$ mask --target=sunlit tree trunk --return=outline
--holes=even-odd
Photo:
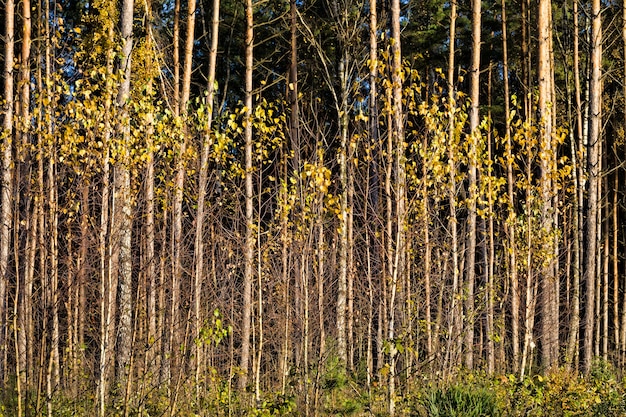
[[[509,74],[508,55],[508,43],[507,38],[508,34],[506,8],[506,0],[502,0],[502,7],[501,11],[502,27],[503,67],[504,100],[505,116],[506,159],[507,179],[508,214],[505,224],[507,234],[508,258],[508,271],[511,288],[511,340],[513,360],[512,365],[513,372],[518,372],[520,361],[520,354],[519,350],[520,320],[519,316],[520,308],[519,281],[517,270],[516,218],[515,207],[515,180],[513,166],[514,161],[512,150],[510,104]]]
[[[4,41],[4,72],[3,77],[4,81],[3,132],[2,153],[2,174],[0,186],[1,197],[0,202],[1,206],[0,213],[0,352],[0,386],[4,386],[7,367],[6,360],[7,344],[7,286],[9,279],[9,251],[11,243],[13,192],[13,121],[14,93],[14,76],[13,72],[14,56],[14,29],[15,7],[14,0],[6,0],[4,15],[5,22]]]
[[[347,367],[347,326],[346,322],[347,302],[348,268],[348,168],[347,164],[348,140],[348,128],[349,116],[347,112],[348,91],[347,80],[347,51],[343,50],[341,54],[339,65],[339,76],[341,88],[340,102],[337,109],[340,127],[340,148],[338,157],[339,163],[341,190],[340,200],[339,239],[339,275],[338,279],[336,308],[337,348],[337,352],[343,367]]]
[[[530,18],[532,9],[531,4],[531,0],[521,0],[521,35],[522,39],[521,44],[521,55],[522,76],[524,111],[524,115],[527,120],[531,120],[533,118],[532,113],[532,98],[530,94],[532,90],[532,59],[530,47],[530,38],[531,18]]]
[[[179,71],[179,49],[178,42],[179,30],[178,23],[180,11],[180,0],[175,2],[174,41],[174,79],[175,115],[183,117],[183,138],[178,145],[177,165],[174,183],[174,197],[172,209],[172,263],[170,325],[170,349],[177,349],[180,344],[187,345],[187,341],[183,341],[184,325],[184,318],[181,308],[182,304],[181,293],[183,274],[183,267],[182,263],[183,253],[182,247],[183,243],[183,210],[184,188],[186,168],[186,155],[189,133],[186,126],[186,119],[190,96],[194,41],[196,4],[195,0],[189,0],[187,6],[187,18],[183,62],[183,76],[179,91],[178,77]],[[181,355],[176,355],[172,350],[172,376],[176,376],[176,393],[173,397],[172,410],[174,410],[179,384],[183,375],[185,363]]]
[[[574,185],[574,202],[573,226],[574,230],[573,243],[573,262],[571,300],[571,306],[568,341],[565,358],[566,363],[576,369],[578,368],[578,359],[580,324],[580,281],[582,269],[581,255],[583,239],[583,228],[582,179],[582,168],[584,159],[581,159],[579,153],[584,153],[583,146],[583,125],[581,95],[579,55],[579,19],[578,2],[573,1],[573,59],[574,89],[576,116],[576,135],[571,144],[572,150],[573,177]]]
[[[202,295],[202,283],[204,279],[204,228],[206,191],[208,183],[208,168],[210,152],[212,144],[211,134],[213,113],[214,109],[215,81],[219,29],[220,7],[220,0],[213,0],[211,31],[211,37],[206,105],[206,123],[201,152],[196,222],[194,255],[195,261],[193,306],[194,312],[194,329],[193,333],[196,338],[200,334],[202,323],[201,309]],[[196,387],[199,383],[200,374],[204,364],[203,349],[200,343],[196,343],[195,354],[195,370],[194,374]]]
[[[620,352],[620,364],[623,365],[626,360],[626,294],[624,294],[622,303],[620,334],[618,348]],[[623,64],[623,77],[622,81],[624,98],[626,95],[626,2],[622,2],[622,36],[623,48],[622,52]],[[615,196],[617,195],[619,188],[619,173],[615,173]],[[614,232],[617,236],[617,230],[616,226],[617,218],[617,213],[615,212],[614,221]],[[617,267],[619,262],[617,256],[615,256],[614,261],[615,268],[614,271],[618,271]],[[624,119],[623,121],[625,127],[626,125],[626,112],[624,112]],[[617,244],[613,250],[617,250]],[[617,272],[616,274],[616,282],[618,278]],[[613,210],[617,211],[616,205]]]
[[[369,126],[370,144],[373,154],[368,171],[368,178],[367,195],[365,199],[367,206],[365,213],[364,223],[368,225],[370,210],[373,215],[379,209],[378,200],[379,187],[378,168],[377,164],[379,156],[379,133],[378,126],[379,122],[378,99],[378,17],[377,0],[370,0],[369,29],[369,81],[370,85],[369,100]],[[368,390],[371,390],[371,383],[374,370],[374,361],[373,354],[374,342],[373,328],[375,303],[374,294],[374,282],[373,277],[378,265],[375,261],[378,249],[376,233],[376,225],[366,231],[368,302],[367,346],[366,357]]]
[[[159,348],[162,341],[157,332],[157,262],[155,248],[155,241],[156,237],[155,226],[155,145],[153,136],[154,132],[154,112],[149,112],[146,116],[146,131],[145,140],[147,151],[144,188],[145,202],[145,226],[144,252],[142,270],[144,271],[146,290],[146,313],[147,319],[146,340],[145,369],[149,371],[151,377],[158,377],[160,373]],[[150,45],[154,44],[151,3],[145,2],[147,39]],[[146,88],[146,94],[151,97],[154,92],[154,82],[150,79]],[[148,71],[152,71],[153,62],[151,58],[147,59]]]
[[[243,310],[242,325],[242,336],[240,362],[240,368],[243,373],[238,381],[241,389],[245,388],[248,382],[248,374],[250,358],[250,345],[252,310],[252,287],[254,271],[254,251],[255,247],[253,193],[252,163],[253,155],[253,141],[251,119],[253,102],[252,98],[253,52],[253,0],[246,0],[245,69],[245,94],[244,103],[246,110],[244,115],[245,125],[244,133],[245,137],[245,220],[244,274],[242,306]]]
[[[181,105],[186,106],[184,102],[181,103],[180,94],[180,16],[181,0],[174,0],[174,5],[173,28],[172,39],[173,49],[172,54],[173,64],[172,62],[173,70],[173,111],[176,116],[180,114]]]
[[[456,27],[457,13],[457,2],[453,0],[450,4],[449,54],[447,79],[448,97],[448,161],[449,173],[448,198],[450,215],[449,222],[451,239],[452,275],[452,285],[451,304],[448,329],[448,345],[446,349],[446,355],[449,368],[456,364],[458,352],[453,346],[459,339],[462,325],[461,321],[460,287],[459,243],[458,234],[457,203],[456,199],[457,189],[457,168],[456,145],[457,141],[456,122],[456,98],[454,78],[455,68]]]
[[[118,286],[119,319],[117,327],[117,381],[121,393],[126,389],[126,384],[130,375],[130,367],[133,332],[132,325],[132,292],[133,288],[132,279],[132,249],[131,245],[132,231],[132,204],[130,172],[130,166],[131,162],[128,154],[115,164],[114,187],[117,197],[116,201],[117,205],[114,211],[113,229],[114,245],[119,248],[118,261],[118,270],[114,271],[118,276]],[[120,68],[123,76],[117,97],[117,104],[120,108],[123,115],[127,115],[126,102],[130,96],[131,66],[131,54],[133,45],[132,30],[134,0],[123,0],[121,14],[122,59]],[[122,122],[119,133],[125,147],[130,145],[130,127],[128,122]]]
[[[301,146],[300,141],[300,120],[298,90],[298,32],[297,7],[296,0],[290,0],[290,62],[289,71],[288,98],[290,106],[290,123],[289,128],[291,145],[291,149],[293,153],[293,168],[298,169],[300,165]]]
[[[74,371],[76,395],[80,384],[80,367],[81,361],[85,356],[85,338],[87,307],[86,285],[88,282],[88,259],[91,235],[89,227],[91,218],[90,207],[90,187],[89,183],[84,183],[81,191],[80,238],[79,256],[77,264],[77,271],[75,296],[77,297],[75,308],[75,326],[77,334],[76,339],[77,345],[74,359],[76,368]]]
[[[100,337],[99,346],[98,381],[96,386],[99,417],[104,417],[109,390],[110,374],[110,364],[112,360],[113,348],[112,336],[113,332],[113,320],[115,313],[115,302],[117,289],[112,271],[112,248],[108,243],[110,236],[110,217],[112,191],[111,193],[110,174],[111,169],[110,154],[112,128],[111,124],[112,114],[111,104],[113,100],[113,66],[114,58],[112,49],[106,52],[106,73],[104,119],[103,148],[102,166],[101,207],[98,242],[100,283],[99,288]],[[106,29],[110,38],[114,37],[113,26],[111,22]]]
[[[15,297],[18,305],[17,318],[18,325],[16,329],[18,336],[17,345],[18,349],[17,356],[19,369],[18,376],[21,387],[28,391],[28,376],[29,368],[28,364],[29,354],[29,349],[32,344],[31,324],[32,316],[32,295],[35,254],[34,243],[36,239],[36,225],[30,221],[31,217],[27,214],[29,218],[25,219],[27,234],[27,262],[25,262],[25,269],[19,278],[23,281],[17,285],[21,286]],[[30,78],[31,20],[31,5],[30,0],[23,0],[21,9],[22,33],[18,89],[20,93],[19,108],[19,115],[21,135],[21,147],[28,149],[30,132],[30,88],[31,82]],[[27,192],[26,198],[32,200],[31,192]],[[31,184],[27,184],[28,190]]]
[[[43,205],[45,200],[44,171],[44,159],[47,154],[46,138],[44,134],[45,128],[44,115],[42,111],[36,119],[39,133],[37,136],[38,156],[36,172],[36,176],[33,180],[36,194],[33,220],[34,226],[37,230],[35,234],[36,241],[32,243],[38,247],[34,254],[39,256],[32,260],[34,269],[36,262],[41,277],[45,276],[45,266],[43,261],[45,257],[45,239],[44,234],[45,226]],[[40,406],[43,363],[42,356],[46,349],[43,339],[45,339],[45,326],[40,324],[39,328],[42,336],[38,354],[35,354],[37,348],[33,339],[31,347],[30,360],[31,372],[29,376],[36,385],[31,385],[32,392],[36,392],[35,404],[38,410]],[[47,37],[47,31],[40,26],[39,33],[42,46],[38,57],[40,64],[37,68],[37,87],[41,94],[38,104],[43,107],[44,98],[49,99],[48,91],[44,86],[43,66],[45,62],[44,52],[49,41]],[[31,327],[30,332],[34,337],[35,322],[31,319]],[[41,23],[41,17],[43,13],[43,9],[40,4],[38,19]],[[39,296],[36,300],[45,302],[45,297]],[[42,314],[41,321],[46,322],[45,314]]]
[[[609,223],[611,216],[610,210],[607,203],[604,209],[604,218],[605,232],[603,237],[604,241],[602,247],[602,258],[603,262],[602,277],[602,288],[603,292],[602,303],[602,347],[601,354],[604,361],[608,361],[609,338],[610,340],[609,329],[609,269],[611,252],[610,249],[610,228]],[[608,196],[608,176],[604,176],[603,180],[605,189]],[[604,154],[605,166],[606,164],[606,154]],[[600,220],[600,227],[602,227],[602,220]],[[608,198],[604,201],[608,202]]]
[[[613,238],[612,245],[613,286],[613,341],[614,345],[613,347],[616,352],[619,352],[620,346],[620,335],[619,304],[619,290],[621,274],[619,270],[619,251],[618,247],[619,241],[619,219],[618,201],[619,183],[619,173],[615,172],[614,175],[614,181],[611,220],[612,218],[612,234]],[[613,150],[616,154],[616,149]]]
[[[471,105],[469,117],[470,125],[469,178],[468,237],[468,250],[466,255],[467,287],[466,310],[465,314],[467,321],[465,332],[465,366],[469,369],[473,369],[474,351],[474,328],[475,322],[474,299],[474,290],[476,275],[476,257],[477,223],[476,209],[477,205],[477,191],[478,140],[480,133],[478,129],[479,125],[480,71],[481,31],[481,0],[472,0],[472,59],[470,71],[470,93]]]
[[[484,268],[486,287],[486,304],[487,310],[486,314],[487,362],[487,370],[490,375],[495,371],[495,340],[496,335],[495,322],[495,263],[496,259],[495,254],[495,213],[494,211],[496,191],[494,185],[494,174],[492,164],[494,157],[492,141],[492,133],[490,128],[487,137],[487,152],[486,171],[488,176],[486,189],[487,195],[487,215],[486,224],[484,228],[485,232],[484,253]],[[493,78],[493,62],[490,60],[488,70],[488,112],[487,116],[488,120],[492,120],[492,113],[491,109],[493,104],[492,98]]]
[[[60,350],[59,307],[58,303],[59,299],[59,236],[58,193],[56,180],[57,170],[56,150],[52,149],[48,163],[47,188],[48,194],[47,199],[48,213],[49,247],[48,251],[49,257],[49,268],[48,281],[46,286],[48,303],[47,307],[50,312],[51,318],[50,349],[48,361],[48,365],[46,378],[47,394],[49,398],[47,405],[50,412],[51,408],[51,397],[53,392],[59,387],[60,381]]]
[[[588,204],[586,220],[586,254],[584,276],[586,287],[585,319],[583,371],[588,374],[591,369],[593,354],[594,330],[596,310],[594,305],[596,294],[595,284],[598,271],[597,262],[598,246],[598,222],[599,202],[598,194],[600,179],[600,157],[599,153],[601,137],[601,118],[602,82],[601,78],[602,38],[601,0],[593,0],[591,12],[592,21],[591,36],[591,54],[590,58],[591,74],[589,89],[589,141],[587,166],[588,186]]]
[[[390,356],[389,389],[389,412],[392,417],[395,413],[395,401],[396,391],[395,387],[397,352],[393,342],[396,336],[396,297],[399,290],[398,283],[405,283],[406,273],[406,203],[406,184],[405,157],[406,145],[404,136],[403,91],[402,60],[400,22],[400,0],[391,0],[391,46],[392,62],[391,71],[393,95],[392,108],[393,118],[392,131],[391,135],[395,150],[395,159],[394,164],[395,172],[394,185],[396,209],[395,218],[394,252],[393,264],[390,287],[388,339],[391,345]]]
[[[552,172],[556,167],[552,167],[552,154],[553,114],[556,103],[554,102],[552,80],[552,31],[551,2],[546,0],[540,0],[538,12],[538,62],[539,96],[538,108],[540,117],[541,137],[540,141],[541,195],[542,211],[541,216],[542,228],[546,234],[543,244],[546,254],[549,258],[543,268],[541,280],[542,298],[541,306],[542,310],[542,362],[545,368],[549,368],[558,365],[558,294],[557,290],[558,282],[555,272],[552,250],[553,211],[552,202]]]

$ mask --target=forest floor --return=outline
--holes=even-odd
[[[403,378],[394,402],[395,416],[436,417],[566,417],[572,416],[611,417],[626,416],[626,379],[612,366],[601,363],[586,377],[563,368],[544,374],[534,374],[523,378],[513,375],[487,375],[483,372],[461,373],[447,382],[431,379],[428,374],[413,375]],[[368,385],[357,377],[319,378],[316,385],[312,379],[307,387],[295,378],[285,392],[265,392],[257,400],[250,390],[242,393],[228,387],[222,380],[199,389],[184,384],[176,395],[166,391],[131,392],[126,401],[111,399],[112,404],[106,408],[105,415],[131,417],[174,416],[188,417],[219,416],[308,416],[312,417],[341,416],[369,416],[384,417],[390,415],[388,388],[386,384],[373,382]],[[15,390],[7,388],[0,391],[0,417],[53,416],[96,416],[98,409],[93,395],[55,395],[47,402],[44,396],[27,395],[19,408]]]

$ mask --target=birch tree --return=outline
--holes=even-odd
[[[590,372],[592,363],[595,319],[597,312],[595,308],[596,288],[596,279],[599,273],[599,268],[597,264],[598,254],[598,223],[601,210],[599,204],[599,194],[601,163],[601,157],[599,153],[601,142],[602,79],[602,27],[601,4],[600,0],[593,0],[591,6],[591,53],[590,57],[591,75],[589,86],[589,125],[588,129],[589,139],[587,168],[588,182],[588,203],[585,234],[587,247],[585,262],[584,279],[586,286],[583,369],[586,374]]]
[[[119,248],[118,282],[119,288],[119,322],[117,328],[118,335],[117,346],[117,369],[119,386],[127,397],[128,388],[126,385],[130,376],[130,366],[133,335],[132,320],[133,309],[132,298],[133,279],[132,274],[132,197],[131,193],[130,156],[128,152],[130,145],[130,128],[127,116],[123,116],[121,125],[118,132],[125,152],[115,165],[114,187],[119,198],[117,208],[114,212],[114,245]],[[134,0],[123,0],[120,18],[122,45],[122,58],[120,67],[123,77],[118,92],[116,105],[120,107],[123,115],[128,114],[126,108],[128,99],[130,95],[131,77],[131,55],[133,47],[133,16]]]
[[[254,277],[254,250],[256,241],[254,230],[255,226],[254,211],[252,166],[253,156],[253,133],[251,120],[253,100],[253,65],[254,37],[253,0],[247,0],[245,9],[246,21],[245,52],[245,84],[244,109],[245,173],[245,213],[244,268],[243,291],[242,305],[243,309],[241,353],[239,365],[243,373],[239,380],[239,388],[245,388],[248,382],[248,376],[251,346],[250,342],[253,310],[252,301],[252,288]]]
[[[9,252],[11,245],[13,190],[13,119],[14,97],[14,44],[15,40],[14,29],[15,7],[14,0],[7,0],[5,4],[4,59],[4,86],[3,93],[4,97],[2,143],[2,177],[0,201],[1,206],[0,211],[0,324],[0,375],[5,375],[7,370],[6,357],[7,344],[7,285],[9,281]],[[4,386],[4,377],[0,383]]]

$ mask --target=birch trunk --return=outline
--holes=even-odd
[[[12,217],[13,193],[13,119],[14,97],[14,76],[13,72],[14,54],[14,29],[15,7],[14,0],[5,0],[4,72],[3,77],[4,81],[3,136],[5,138],[2,144],[2,174],[0,186],[1,195],[0,222],[0,358],[0,375],[5,375],[7,370],[6,358],[7,346],[7,334],[8,330],[7,321],[7,285],[9,281],[9,251],[11,243]],[[4,376],[0,379],[0,386],[4,386],[5,379]]]
[[[196,222],[194,253],[195,262],[193,306],[194,310],[194,327],[193,333],[196,338],[201,331],[202,321],[201,311],[202,293],[202,284],[204,280],[204,241],[205,201],[208,182],[208,166],[212,143],[211,134],[214,105],[216,64],[219,32],[220,0],[213,0],[211,31],[211,43],[209,57],[209,67],[207,87],[206,109],[207,117],[201,152]],[[198,387],[200,375],[204,362],[202,345],[195,343],[195,370],[194,374],[196,385]]]
[[[470,71],[470,91],[471,105],[469,117],[470,121],[469,181],[468,230],[467,273],[467,288],[466,311],[465,315],[467,320],[465,332],[465,365],[467,369],[473,369],[474,349],[474,327],[475,323],[474,298],[474,290],[476,275],[477,217],[476,212],[478,187],[477,183],[478,147],[479,130],[480,68],[481,38],[481,0],[472,0],[472,61]]]
[[[389,393],[389,412],[392,417],[395,413],[395,401],[396,391],[395,384],[397,353],[395,346],[396,330],[396,295],[399,291],[398,284],[406,281],[406,182],[405,157],[406,145],[404,136],[403,91],[402,60],[400,22],[400,0],[391,0],[391,21],[392,85],[393,92],[392,111],[393,115],[392,136],[395,152],[395,172],[394,185],[396,209],[395,218],[394,255],[390,287],[391,296],[389,306],[388,341],[391,345],[390,354]]]
[[[114,212],[115,218],[113,222],[115,243],[119,249],[118,270],[114,272],[118,274],[119,320],[117,328],[117,366],[118,382],[120,389],[125,387],[130,374],[130,368],[133,329],[132,328],[132,250],[131,246],[132,232],[132,204],[130,174],[130,160],[127,153],[124,158],[116,163],[114,179],[114,189],[116,190],[119,203]],[[130,0],[123,0],[121,14],[122,57],[121,66],[123,77],[117,96],[117,105],[121,108],[122,114],[127,114],[126,103],[130,95],[131,55],[133,45],[132,30],[134,1]],[[130,146],[130,126],[126,123],[118,127],[124,146]],[[123,116],[123,120],[128,118]]]
[[[540,177],[542,210],[541,217],[542,229],[546,232],[545,240],[542,244],[549,259],[546,260],[547,265],[543,267],[541,280],[542,298],[541,306],[542,310],[542,329],[541,333],[542,343],[542,364],[548,369],[558,365],[558,291],[558,281],[555,275],[552,238],[553,223],[552,190],[552,173],[555,168],[552,163],[553,151],[552,143],[553,125],[553,114],[556,104],[553,97],[552,72],[552,31],[551,2],[544,0],[540,0],[538,12],[538,48],[539,108],[541,133],[540,146]]]
[[[600,157],[599,152],[601,137],[601,107],[602,91],[601,70],[602,48],[602,32],[601,5],[600,0],[593,0],[592,4],[591,53],[590,61],[591,69],[591,75],[589,89],[589,120],[588,135],[589,141],[587,166],[588,184],[588,193],[587,226],[585,231],[587,246],[584,275],[586,287],[584,354],[583,369],[586,375],[590,372],[593,358],[594,330],[596,310],[594,305],[596,294],[595,284],[598,271],[597,264],[597,256],[599,248],[597,247],[598,235],[597,231],[599,206],[598,195],[600,176]]]
[[[243,373],[238,381],[241,389],[245,388],[248,382],[248,374],[250,359],[250,344],[252,309],[252,288],[254,269],[254,251],[255,245],[254,224],[253,191],[252,164],[253,143],[251,119],[253,101],[252,97],[253,53],[253,0],[246,0],[246,29],[245,52],[245,93],[244,104],[246,109],[244,117],[246,122],[244,131],[245,139],[245,216],[246,220],[245,229],[244,264],[243,298],[242,337],[240,367]]]

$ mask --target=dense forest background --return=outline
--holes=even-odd
[[[418,385],[453,381],[461,375],[499,375],[512,382],[552,372],[589,376],[599,365],[618,368],[626,362],[625,194],[626,114],[626,5],[614,1],[482,0],[118,0],[3,0],[0,220],[0,383],[5,415],[200,415],[232,414],[237,411],[348,414],[348,398],[360,398],[372,413],[406,413],[402,400]]]

